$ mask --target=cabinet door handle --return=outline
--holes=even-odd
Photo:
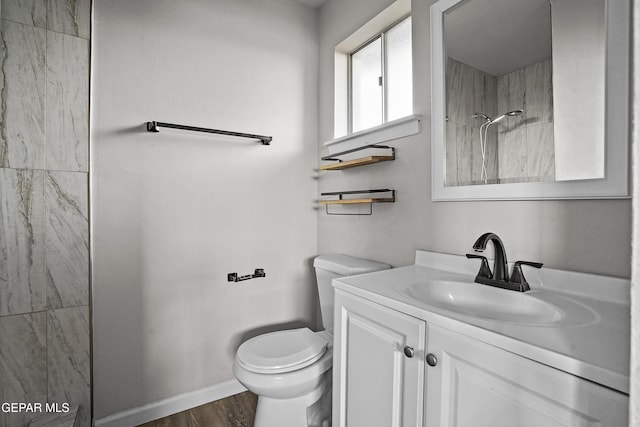
[[[406,357],[410,358],[414,357],[415,352],[413,348],[409,346],[405,346],[404,349],[404,353]]]
[[[427,353],[426,360],[428,365],[433,367],[437,365],[437,358],[434,354],[430,353],[428,355]]]

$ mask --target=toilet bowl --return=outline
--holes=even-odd
[[[234,375],[241,384],[258,396],[258,402],[254,427],[329,427],[331,420],[331,381],[333,346],[333,290],[330,283],[333,278],[365,273],[390,268],[389,265],[342,255],[320,255],[314,260],[323,325],[325,330],[317,332],[304,328],[273,332],[260,335],[245,341],[237,350],[233,368]]]
[[[233,369],[235,376],[246,388],[259,396],[254,427],[267,426],[323,426],[322,422],[330,419],[330,390],[332,361],[332,336],[324,331],[314,333],[308,328],[263,334],[244,343],[238,350]],[[316,419],[321,418],[314,423],[309,424],[307,408],[312,408]],[[329,396],[323,404],[322,398],[326,393]],[[283,349],[279,344],[285,344]]]

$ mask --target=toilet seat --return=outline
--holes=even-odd
[[[263,334],[248,340],[239,347],[236,356],[238,363],[247,370],[258,373],[273,374],[293,371],[311,365],[323,356],[327,349],[328,341],[318,334],[307,328],[300,328]]]

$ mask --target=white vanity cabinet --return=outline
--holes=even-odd
[[[432,320],[428,322],[336,288],[334,342],[333,427],[530,427],[589,426],[626,427],[628,423],[628,396],[624,394],[441,326]]]
[[[425,427],[494,427],[505,426],[532,427],[589,426],[628,427],[628,396],[624,394],[575,376],[435,325],[429,323],[427,352],[437,358],[436,366],[427,366],[426,384]]]
[[[333,427],[421,427],[423,420],[426,322],[355,296],[336,290],[335,303],[333,380],[334,384],[333,405]]]

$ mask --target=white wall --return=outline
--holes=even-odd
[[[92,166],[93,314],[95,419],[232,379],[232,360],[238,343],[262,329],[292,323],[314,325],[317,298],[310,260],[317,252],[316,236],[317,100],[318,65],[317,12],[291,0],[136,0],[95,0],[94,16],[91,149]],[[256,142],[164,129],[158,135],[144,131],[144,122],[152,120],[270,135],[274,136],[271,147]],[[235,284],[227,283],[227,272],[250,273],[257,267],[264,268],[268,277]]]
[[[520,259],[540,261],[547,265],[582,271],[630,277],[630,259],[631,205],[629,200],[595,201],[513,201],[491,202],[431,202],[430,110],[429,7],[435,1],[412,0],[414,67],[414,100],[415,112],[423,115],[422,130],[420,134],[392,142],[397,148],[397,159],[393,162],[336,172],[322,172],[319,182],[320,191],[372,188],[396,188],[397,202],[376,205],[372,216],[329,216],[319,212],[318,252],[341,252],[387,262],[396,266],[411,264],[417,248],[464,255],[481,233],[494,231],[504,239],[510,261]],[[329,0],[320,12],[320,101],[319,122],[320,150],[323,155],[322,142],[333,138],[333,48],[348,35],[391,3],[391,0]]]

